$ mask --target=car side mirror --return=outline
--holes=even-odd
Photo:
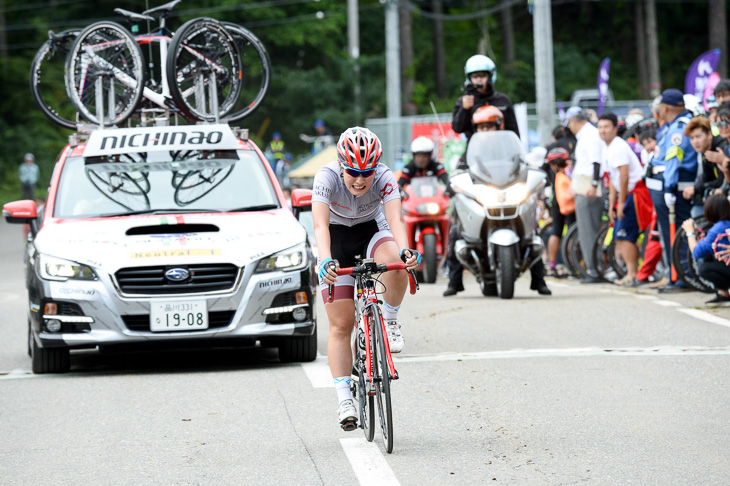
[[[37,219],[38,214],[35,201],[29,200],[22,200],[6,203],[3,207],[3,216],[7,223],[16,224],[30,224]]]
[[[294,215],[298,219],[301,212],[307,211],[311,211],[312,194],[312,190],[308,189],[294,189],[291,194],[291,202],[292,208]]]

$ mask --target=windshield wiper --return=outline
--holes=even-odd
[[[134,215],[157,214],[184,213],[219,213],[223,211],[212,209],[187,209],[175,208],[173,209],[154,209],[133,211],[108,214],[103,215],[103,217],[129,216]]]
[[[279,209],[279,206],[275,204],[266,204],[260,205],[249,206],[230,210],[226,212],[239,212],[260,211],[274,209]]]

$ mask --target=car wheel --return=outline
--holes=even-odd
[[[68,348],[40,348],[31,334],[30,337],[31,358],[32,362],[32,370],[34,374],[57,373],[64,373],[69,371],[70,367],[70,353]]]
[[[292,338],[284,340],[278,346],[280,362],[284,363],[295,362],[307,362],[316,360],[317,350],[317,329],[315,325],[314,333],[310,336]]]

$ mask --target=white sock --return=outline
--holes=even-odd
[[[398,312],[401,306],[394,307],[389,304],[383,299],[383,311],[382,313],[384,320],[397,320]]]
[[[350,387],[351,383],[351,377],[347,376],[342,377],[334,378],[334,385],[337,393],[339,404],[346,400],[351,400],[352,396]]]

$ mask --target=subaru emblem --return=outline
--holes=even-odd
[[[188,270],[181,268],[174,268],[165,272],[165,276],[168,280],[178,282],[188,279],[190,274]]]

